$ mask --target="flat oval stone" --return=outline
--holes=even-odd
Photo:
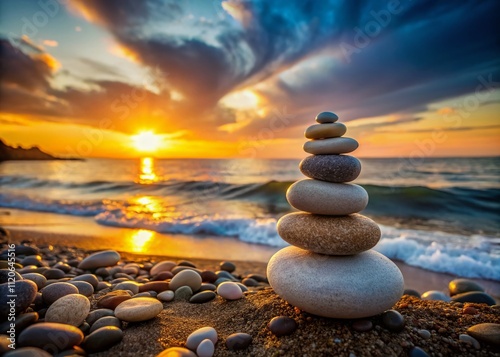
[[[297,328],[297,322],[292,318],[285,316],[278,316],[280,317],[275,317],[269,322],[268,327],[273,334],[279,337],[289,335],[293,333]]]
[[[76,286],[70,284],[66,282],[57,282],[46,286],[41,291],[42,297],[45,304],[50,305],[60,298],[67,295],[74,294],[78,294],[79,292]]]
[[[318,114],[315,119],[317,122],[321,124],[326,123],[332,123],[336,122],[339,118],[335,113],[326,111]]]
[[[242,298],[243,294],[243,293],[239,285],[233,282],[222,282],[217,288],[217,294],[227,300],[237,300]]]
[[[355,184],[343,183],[331,183],[310,179],[303,179],[292,184],[287,191],[286,196],[289,203],[295,208],[302,211],[323,215],[346,215],[362,211],[368,203],[368,194],[364,188]]]
[[[189,300],[190,303],[205,303],[210,301],[216,298],[216,294],[212,291],[202,291],[192,296]]]
[[[234,272],[236,268],[235,264],[231,262],[227,261],[223,261],[225,262],[221,262],[219,266],[220,268],[220,270],[226,271],[230,273]]]
[[[454,279],[448,284],[449,288],[450,296],[454,296],[455,295],[473,291],[477,291],[484,292],[484,288],[480,285],[474,281],[467,279]]]
[[[16,334],[18,334],[27,327],[38,321],[39,316],[37,312],[29,312],[27,313],[21,314],[16,317],[15,322],[15,326]],[[0,324],[0,333],[7,333],[7,332],[10,328],[10,323],[12,323],[8,320]],[[0,352],[1,354],[1,349]]]
[[[201,275],[192,270],[183,270],[173,277],[170,283],[170,290],[174,291],[178,288],[182,286],[188,286],[193,290],[191,291],[196,291],[200,288],[202,281]]]
[[[201,272],[202,281],[205,282],[214,283],[218,278],[218,277],[215,273],[215,272],[209,270],[205,270]]]
[[[416,297],[420,299],[421,297],[420,293],[417,291],[413,289],[405,289],[404,291],[404,295],[407,295]]]
[[[336,137],[338,138],[333,138],[313,140],[305,142],[303,146],[303,150],[308,153],[315,155],[329,155],[344,154],[352,152],[356,150],[359,146],[358,142],[354,139],[346,137]]]
[[[214,343],[209,339],[205,339],[199,344],[197,348],[196,353],[198,357],[212,357],[214,353],[215,349]]]
[[[153,266],[150,271],[150,275],[153,276],[161,272],[166,271],[170,271],[177,265],[175,262],[169,261],[161,261]]]
[[[173,347],[165,350],[156,356],[157,357],[197,357],[195,353],[185,348],[179,347]]]
[[[173,300],[175,296],[175,294],[174,292],[170,290],[167,290],[162,292],[157,295],[157,299],[168,302]]]
[[[61,270],[59,269],[51,268],[44,271],[43,274],[48,280],[51,279],[61,279],[65,277],[65,273]]]
[[[473,326],[467,329],[467,333],[475,338],[480,341],[496,345],[500,345],[500,324],[496,323],[482,323]]]
[[[89,283],[85,281],[69,281],[68,283],[77,287],[79,294],[89,297],[94,293],[94,287]]]
[[[352,256],[332,256],[313,253],[290,245],[276,253],[268,263],[267,274],[269,281],[275,292],[290,304],[310,313],[325,317],[338,318],[361,318],[377,315],[392,307],[400,298],[404,290],[404,283],[402,274],[394,263],[380,253],[371,250]]]
[[[125,281],[120,283],[119,283],[112,289],[115,290],[127,290],[131,291],[134,295],[138,293],[139,291],[140,284],[134,281]]]
[[[188,337],[186,341],[186,347],[194,352],[203,340],[207,339],[211,340],[214,345],[217,343],[218,337],[216,330],[212,327],[204,327],[199,329],[198,329],[191,333]]]
[[[117,318],[113,316],[106,316],[99,319],[93,323],[89,331],[91,333],[102,327],[111,326],[113,326],[121,329],[122,325],[120,320]]]
[[[127,300],[131,299],[131,296],[125,291],[121,290],[117,290],[108,293],[100,297],[97,301],[97,306],[100,308],[109,309],[114,310],[118,305]]]
[[[469,292],[463,293],[456,295],[454,295],[451,299],[452,301],[461,302],[482,303],[486,304],[490,306],[495,305],[496,303],[495,299],[489,295],[483,292],[476,291],[473,291]]]
[[[390,331],[395,332],[399,332],[403,330],[405,325],[405,320],[404,318],[398,311],[394,310],[388,310],[388,311],[383,312],[381,321],[383,326]]]
[[[150,291],[154,291],[158,293],[165,291],[170,289],[169,283],[165,281],[153,281],[151,282],[147,282],[138,287],[140,292]]]
[[[345,125],[341,123],[327,123],[323,124],[318,124],[312,125],[306,129],[304,134],[306,138],[313,139],[319,139],[339,137],[343,136],[346,133],[347,129]]]
[[[47,281],[46,277],[41,274],[37,273],[25,273],[27,274],[23,274],[22,277],[24,279],[34,281],[38,288],[38,290],[42,289],[45,285]]]
[[[153,298],[140,297],[124,301],[116,307],[115,312],[115,316],[121,320],[131,322],[145,321],[153,318],[160,314],[163,309],[163,306],[161,302]]]
[[[474,338],[466,334],[460,334],[459,337],[459,341],[467,343],[471,345],[476,349],[480,349],[480,345],[478,341]]]
[[[96,275],[92,274],[83,274],[71,279],[72,282],[79,281],[83,281],[87,282],[93,286],[95,290],[97,290],[99,283],[100,283]]]
[[[252,336],[246,333],[233,333],[226,338],[226,343],[225,341],[226,347],[230,350],[242,350],[248,348],[252,341]]]
[[[82,324],[89,313],[90,309],[90,303],[88,298],[80,294],[71,294],[62,297],[53,303],[48,309],[45,315],[45,321],[48,322],[64,323],[75,326],[79,326]]]
[[[119,262],[121,257],[119,253],[113,250],[106,250],[104,251],[96,252],[83,259],[78,266],[79,269],[88,270],[93,270],[102,267],[114,266]]]
[[[39,348],[33,347],[24,347],[20,348],[17,348],[6,353],[1,356],[8,357],[51,357],[52,355],[45,351]]]
[[[123,333],[121,329],[117,327],[113,326],[106,326],[98,329],[90,333],[84,340],[82,346],[86,352],[91,353],[95,353],[107,350],[116,344],[120,342],[123,338]]]
[[[25,329],[19,336],[17,341],[20,346],[26,346],[37,347],[45,350],[50,353],[54,354],[80,344],[83,340],[84,336],[82,332],[76,327],[70,325],[57,323],[44,322],[40,323],[37,323]]]
[[[361,164],[359,160],[352,156],[346,155],[312,155],[302,160],[299,166],[301,172],[306,176],[315,179],[329,182],[340,183],[353,181],[358,177],[361,171]]]
[[[424,292],[421,296],[421,299],[424,300],[436,300],[448,302],[450,301],[450,297],[448,296],[444,293],[440,291],[435,290],[431,290],[431,291]]]
[[[16,282],[9,287],[9,283],[0,284],[0,321],[6,320],[9,315],[11,307],[9,303],[12,298],[8,295],[17,295],[14,300],[14,310],[16,315],[26,310],[34,300],[37,294],[37,285],[33,281],[27,280],[21,280]]]
[[[381,236],[381,232],[379,226],[372,220],[360,214],[354,214],[346,216],[330,216],[318,215],[302,212],[294,212],[281,217],[277,224],[277,229],[278,233],[286,242],[303,249],[322,254],[335,255],[350,255],[357,254],[370,249],[377,244]]]
[[[97,309],[90,312],[87,317],[86,320],[90,325],[92,325],[98,320],[103,317],[112,316],[114,316],[114,311],[110,309]]]

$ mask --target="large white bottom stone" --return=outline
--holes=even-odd
[[[309,313],[325,317],[336,318],[359,318],[377,315],[392,307],[402,296],[404,289],[404,282],[402,274],[394,263],[378,252],[371,250],[352,256],[332,256],[313,253],[290,245],[276,253],[268,263],[267,274],[270,283],[276,293],[289,303]]]

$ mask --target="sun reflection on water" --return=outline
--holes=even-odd
[[[139,183],[144,184],[150,184],[158,181],[158,177],[156,173],[155,172],[154,159],[150,157],[143,157],[145,158],[141,158],[140,165]]]
[[[154,236],[154,232],[147,230],[141,229],[137,231],[136,231],[130,236],[129,240],[130,250],[133,252],[139,253],[147,251],[147,248],[148,244]]]

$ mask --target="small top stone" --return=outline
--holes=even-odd
[[[316,117],[316,121],[321,124],[326,123],[332,123],[336,122],[339,118],[335,113],[331,112],[320,112]]]

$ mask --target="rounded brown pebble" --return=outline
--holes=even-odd
[[[168,290],[169,290],[169,283],[164,281],[154,281],[152,282],[148,282],[140,286],[139,287],[139,292],[154,291],[158,293]]]
[[[349,182],[355,180],[359,175],[361,171],[361,162],[356,158],[349,155],[311,155],[302,160],[299,166],[301,172],[306,176],[315,179],[329,182],[338,183]]]
[[[341,123],[327,123],[323,124],[318,124],[312,125],[306,129],[304,134],[306,138],[311,139],[320,139],[337,137],[341,137],[346,133],[347,129],[345,125]]]
[[[229,350],[242,350],[248,348],[252,341],[252,336],[246,333],[233,333],[227,337],[225,342],[226,346]]]
[[[372,330],[373,326],[373,325],[372,321],[363,319],[361,320],[357,320],[353,321],[352,326],[353,330],[357,331],[358,332],[366,332]]]
[[[468,334],[480,341],[495,345],[500,346],[500,324],[496,323],[481,323],[470,327],[467,331]]]
[[[353,214],[346,216],[329,216],[312,214],[304,212],[293,212],[280,218],[277,224],[277,230],[279,235],[287,242],[294,246],[317,253],[335,255],[350,255],[360,253],[373,248],[378,242],[381,236],[381,232],[379,226],[372,220],[360,214]]]
[[[474,315],[478,314],[478,310],[475,308],[471,306],[467,306],[463,308],[462,312],[463,314]]]
[[[273,334],[279,337],[289,335],[293,333],[297,328],[297,324],[295,320],[289,317],[283,316],[278,316],[280,317],[275,317],[269,322],[268,327]]]
[[[398,311],[394,310],[388,310],[382,314],[382,322],[381,320],[383,327],[384,327],[390,331],[395,332],[399,332],[403,330],[405,325],[405,321],[404,318]]]
[[[255,280],[251,278],[246,278],[242,280],[242,284],[243,284],[248,287],[252,287],[259,286],[259,283]]]
[[[125,291],[121,290],[117,290],[108,293],[103,296],[100,297],[97,301],[97,306],[100,308],[109,309],[114,310],[118,305],[124,301],[131,299],[131,296]]]
[[[215,273],[215,272],[208,270],[204,270],[206,271],[202,271],[201,275],[202,279],[203,282],[214,283],[218,278],[218,277]]]

